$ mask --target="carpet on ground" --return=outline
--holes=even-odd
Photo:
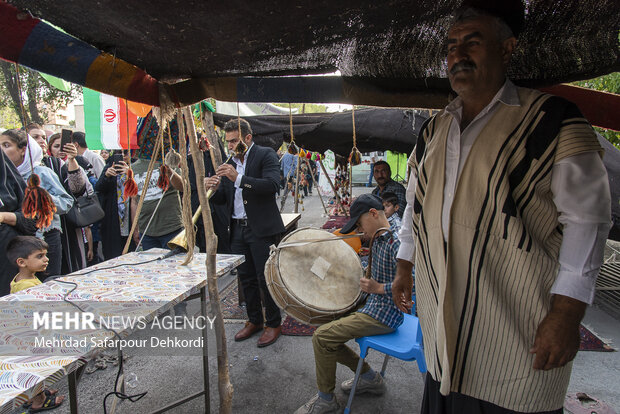
[[[220,299],[223,318],[226,319],[247,320],[246,310],[238,304],[238,285],[235,279],[230,285],[223,289],[220,293]]]
[[[580,325],[580,338],[581,338],[579,351],[584,351],[612,352],[616,350],[601,339],[589,329],[584,326],[585,325]]]

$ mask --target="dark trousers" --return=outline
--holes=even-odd
[[[280,310],[273,300],[267,288],[264,273],[265,264],[269,254],[269,246],[278,242],[281,236],[259,237],[253,233],[249,226],[243,226],[233,219],[231,229],[231,251],[235,254],[241,254],[245,256],[245,262],[238,267],[238,276],[241,282],[246,302],[246,308],[250,322],[256,325],[262,325],[264,320],[262,310],[263,305],[265,309],[266,326],[274,328],[280,326],[281,322]]]
[[[447,396],[440,395],[440,383],[434,380],[431,375],[427,372],[425,383],[421,414],[459,414],[463,413],[474,414],[523,414],[516,411],[505,409],[489,402],[477,399],[463,394],[452,392]],[[538,414],[563,414],[563,408],[557,410],[542,412]]]
[[[62,259],[62,247],[61,234],[58,229],[54,229],[44,233],[44,240],[48,245],[47,255],[49,260],[46,272],[39,279],[44,279],[50,276],[56,276],[61,275]]]

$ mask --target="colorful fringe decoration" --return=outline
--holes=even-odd
[[[22,206],[22,211],[25,217],[32,219],[36,219],[36,228],[43,229],[49,227],[52,222],[54,214],[57,209],[51,197],[47,191],[40,187],[40,177],[36,174],[32,173],[28,180],[28,185],[24,193],[24,200]]]
[[[210,151],[211,147],[211,145],[209,141],[206,137],[206,135],[200,139],[198,146],[200,150],[200,151],[204,152],[206,151]]]
[[[348,159],[349,163],[353,166],[361,164],[361,154],[357,148],[353,147],[352,151],[349,156]]]
[[[293,155],[295,155],[299,153],[299,151],[296,145],[292,142],[288,145],[288,152]]]
[[[127,180],[124,185],[123,199],[125,202],[128,198],[136,196],[138,193],[138,187],[136,182],[134,179],[134,175],[133,171],[130,167],[127,171]]]
[[[159,177],[157,182],[157,186],[163,190],[164,192],[168,190],[170,184],[169,173],[169,168],[166,164],[162,164],[159,169]]]

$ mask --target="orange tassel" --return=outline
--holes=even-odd
[[[361,154],[357,148],[353,147],[352,151],[349,156],[348,160],[351,165],[354,166],[361,164]]]
[[[168,190],[170,182],[169,175],[168,177],[169,169],[165,164],[162,164],[159,169],[160,174],[157,182],[157,186],[163,190],[164,192]]]
[[[22,210],[25,217],[32,219],[36,218],[36,228],[43,229],[49,227],[52,222],[54,214],[57,209],[51,197],[47,191],[40,187],[40,177],[36,174],[32,173],[28,180],[28,184],[24,194],[24,200],[22,206]]]
[[[127,180],[124,185],[124,191],[123,198],[125,202],[128,198],[136,196],[138,193],[138,188],[137,184],[134,179],[134,175],[133,170],[129,169],[127,171]]]

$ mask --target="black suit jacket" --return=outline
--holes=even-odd
[[[280,165],[276,152],[268,147],[262,147],[254,144],[247,155],[245,171],[240,184],[242,191],[242,196],[249,226],[254,234],[258,237],[267,237],[283,233],[285,230],[277,204],[275,196],[279,188],[280,178]],[[220,186],[212,199],[216,203],[229,205],[230,214],[228,218],[232,219],[235,192],[234,183],[227,178],[223,177]],[[230,165],[236,166],[235,161],[229,160]]]

